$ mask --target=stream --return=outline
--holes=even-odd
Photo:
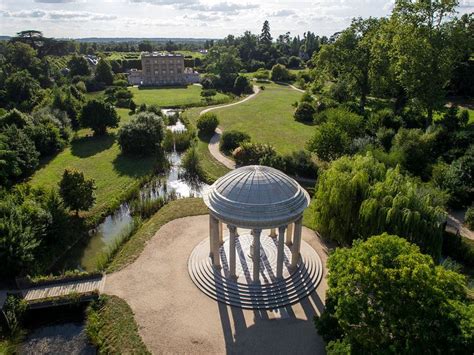
[[[76,269],[88,271],[93,271],[96,269],[98,257],[126,234],[127,234],[134,228],[134,219],[131,214],[129,202],[120,204],[119,208],[109,215],[95,228],[89,232],[90,236],[86,243],[80,243],[64,256],[65,257],[55,266],[54,271],[59,271],[69,269]],[[199,197],[206,184],[187,181],[181,177],[184,172],[180,165],[181,161],[181,153],[174,151],[166,155],[170,163],[170,167],[167,172],[159,175],[142,187],[139,194],[141,199],[175,198]],[[179,119],[175,125],[165,127],[174,132],[182,132],[187,130],[185,126]],[[162,111],[166,115],[173,115],[177,111],[168,109]]]

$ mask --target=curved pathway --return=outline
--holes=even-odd
[[[214,135],[211,138],[208,145],[208,148],[211,154],[216,160],[229,169],[235,169],[236,167],[235,161],[234,161],[223,154],[222,153],[219,148],[220,139],[222,134],[222,130],[220,128],[216,128]],[[251,95],[242,100],[235,103],[224,105],[212,107],[204,110],[200,112],[200,115],[216,109],[224,108],[237,105],[245,102],[253,98],[260,92],[260,88],[254,84],[254,94]],[[294,86],[290,84],[284,84],[297,91],[304,93],[305,91]],[[308,182],[313,182],[316,180],[308,179],[302,179]]]
[[[326,276],[328,268],[323,268],[323,277],[317,288],[308,297],[293,305],[271,310],[249,310],[225,305],[205,296],[194,284],[188,273],[188,259],[196,244],[208,235],[209,221],[208,215],[177,219],[162,226],[148,242],[139,257],[132,263],[121,270],[108,275],[105,292],[123,298],[132,308],[142,339],[152,353],[161,354],[284,354],[324,354],[324,343],[314,327],[313,317],[323,311],[327,283]],[[303,228],[302,239],[314,249],[325,265],[328,253],[328,248],[315,232],[307,228]],[[226,238],[229,233],[224,231]]]

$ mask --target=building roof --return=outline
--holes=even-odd
[[[182,58],[183,56],[183,55],[178,53],[160,52],[142,52],[141,55],[143,57],[177,57]]]
[[[279,170],[270,167],[258,165],[252,165],[239,168],[232,171],[220,178],[212,185],[204,191],[203,198],[211,214],[224,222],[247,228],[271,228],[286,224],[295,220],[300,216],[309,204],[310,200],[308,193],[294,180]]]

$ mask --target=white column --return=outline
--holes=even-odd
[[[236,226],[231,225],[227,225],[230,233],[229,242],[229,258],[230,272],[230,276],[235,278],[236,276],[236,246],[237,230]]]
[[[273,227],[270,232],[270,235],[269,236],[273,238],[277,236],[276,231],[275,227],[274,229]]]
[[[292,256],[291,265],[292,267],[296,267],[299,260],[300,254],[301,241],[302,233],[302,217],[300,217],[296,222],[295,220],[294,235],[294,239],[292,249]]]
[[[286,244],[287,246],[291,246],[292,245],[292,241],[294,225],[293,223],[289,223],[287,227]]]
[[[261,229],[254,229],[252,230],[253,240],[253,280],[255,282],[259,282],[260,257],[260,241]]]
[[[282,278],[284,259],[284,240],[285,230],[287,226],[280,226],[279,229],[278,239],[277,254],[277,269],[276,274],[277,278]]]
[[[223,243],[223,224],[220,220],[219,222],[219,244],[222,245]]]
[[[219,239],[219,220],[213,216],[211,214],[210,217],[210,227],[209,225],[210,231],[210,254],[213,262],[213,266],[220,267],[220,263],[219,246],[220,248],[218,237]]]

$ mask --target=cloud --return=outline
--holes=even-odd
[[[76,2],[76,0],[34,0],[34,2],[39,3],[69,3]]]
[[[198,0],[129,0],[130,2],[135,3],[146,3],[154,5],[166,5],[171,6],[174,8],[184,10],[184,9],[196,11],[209,12],[223,13],[232,14],[237,14],[245,10],[255,9],[261,7],[257,4],[247,3],[242,4],[224,1],[213,4],[205,4]]]
[[[82,20],[105,21],[113,20],[117,19],[117,16],[104,14],[87,12],[83,11],[64,11],[60,10],[56,11],[48,11],[36,9],[34,10],[23,10],[14,12],[10,11],[5,11],[1,12],[3,17],[17,18],[28,19],[39,19],[57,21],[75,21]]]
[[[285,17],[289,16],[294,15],[296,14],[294,10],[288,9],[282,9],[277,11],[276,11],[270,14],[270,16],[275,17]]]

